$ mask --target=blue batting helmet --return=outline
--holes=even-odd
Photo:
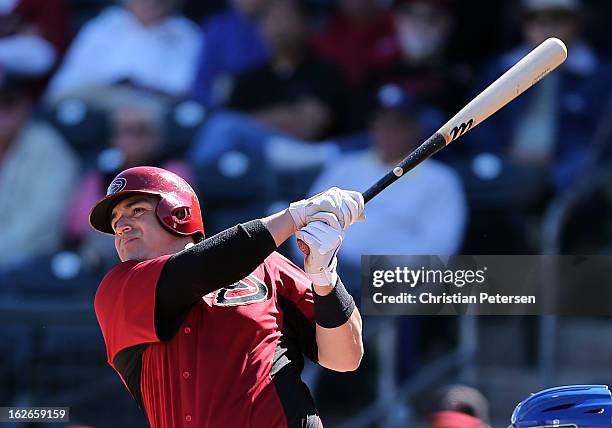
[[[602,385],[573,385],[552,388],[544,390],[532,395],[517,405],[512,415],[510,428],[612,428],[612,397],[608,386]]]

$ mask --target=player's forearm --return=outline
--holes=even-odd
[[[316,338],[318,350],[318,362],[323,366],[336,371],[352,371],[357,369],[363,356],[362,327],[361,317],[352,297],[346,290],[340,279],[338,279],[335,286],[322,287],[313,285],[316,328]]]
[[[356,307],[347,322],[337,328],[326,328],[316,325],[316,338],[318,349],[318,360],[319,364],[329,369],[341,372],[354,371],[359,367],[363,354],[362,329],[362,323],[359,311]]]
[[[266,227],[272,236],[275,242],[277,247],[279,246],[287,239],[295,233],[297,229],[295,223],[292,218],[287,209],[284,210],[272,215],[261,219],[262,222]]]

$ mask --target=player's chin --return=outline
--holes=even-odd
[[[141,254],[127,254],[125,255],[120,255],[120,258],[121,262],[132,261],[143,261],[148,260],[151,258]]]
[[[124,248],[124,254],[126,254],[127,260],[134,261],[141,261],[150,260],[162,255],[154,248],[149,247],[141,243],[138,245],[131,245]]]
[[[132,239],[120,242],[117,250],[120,257],[122,261],[128,260],[135,260],[141,254],[145,252],[142,247],[142,243],[137,239]]]
[[[141,261],[146,259],[144,253],[145,252],[138,248],[127,248],[123,246],[118,253],[119,257],[122,262],[129,261]]]

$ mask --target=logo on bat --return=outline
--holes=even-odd
[[[453,141],[460,136],[467,132],[473,126],[474,120],[475,119],[471,119],[466,123],[462,123],[461,125],[453,127],[453,128],[450,133],[451,137],[451,141]]]

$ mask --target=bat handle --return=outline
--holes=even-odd
[[[368,188],[363,194],[364,202],[366,204],[377,195],[381,192],[389,185],[399,178],[391,171],[384,176],[373,185]]]
[[[406,173],[414,168],[422,162],[446,146],[446,141],[441,133],[436,132],[411,153],[389,172],[363,193],[364,203],[368,202],[390,185]]]

